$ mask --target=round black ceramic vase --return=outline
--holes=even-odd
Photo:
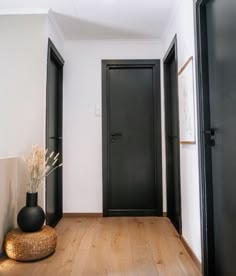
[[[42,208],[37,205],[38,201],[38,193],[28,193],[27,191],[26,198],[26,206],[22,208],[18,214],[17,219],[18,224],[22,231],[27,232],[33,232],[37,231],[41,229],[44,223],[45,219],[45,214]]]

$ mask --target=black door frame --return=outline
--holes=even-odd
[[[108,75],[110,68],[152,68],[153,72],[153,80],[154,102],[153,101],[154,109],[154,125],[155,147],[155,175],[156,193],[157,213],[154,215],[163,216],[162,189],[162,155],[158,156],[158,152],[162,154],[161,131],[161,112],[160,89],[160,60],[140,60],[137,59],[133,60],[102,60],[102,156],[103,178],[103,216],[108,216],[108,190],[110,178],[109,175],[109,145],[110,141],[109,118],[109,92],[107,88],[109,86],[108,79],[109,81]]]
[[[49,95],[50,91],[49,86],[50,71],[49,68],[50,64],[50,60],[53,58],[57,63],[58,67],[60,68],[59,75],[59,80],[60,78],[58,93],[59,91],[58,101],[59,111],[57,115],[59,119],[60,125],[58,126],[60,129],[62,134],[63,130],[63,72],[64,60],[49,37],[48,42],[47,67],[47,76],[46,99],[46,148],[48,148],[49,132],[49,122],[48,111]],[[60,168],[60,169],[58,181],[58,187],[59,187],[57,196],[58,202],[57,218],[53,224],[49,226],[56,226],[56,225],[62,217],[63,215],[63,167]],[[45,190],[45,195],[46,217],[46,224],[48,224],[47,217],[47,179],[46,177]],[[61,154],[61,159],[63,155],[63,141],[61,138],[60,142],[59,151]]]
[[[164,87],[165,115],[165,124],[166,158],[166,177],[167,199],[167,216],[169,217],[168,212],[169,214],[168,202],[170,202],[170,192],[168,192],[168,187],[173,184],[170,181],[170,174],[168,170],[169,159],[172,159],[170,155],[168,143],[168,127],[170,120],[169,116],[170,112],[169,113],[170,108],[169,103],[170,92],[169,77],[169,64],[170,60],[174,54],[175,65],[176,69],[177,87],[177,94],[178,94],[178,58],[177,39],[177,35],[175,35],[171,43],[163,60],[164,72]],[[179,174],[178,185],[179,195],[178,202],[180,213],[178,229],[177,229],[180,235],[182,234],[182,225],[181,202],[181,193],[180,170],[180,149],[179,149],[177,154],[178,162],[178,168]],[[175,120],[177,120],[178,130],[179,130],[179,117]],[[179,110],[178,101],[177,104],[178,114],[179,114]],[[178,138],[177,138],[179,142],[179,131],[177,133]],[[177,95],[177,99],[178,99],[178,95]]]
[[[204,275],[215,275],[214,254],[214,232],[213,209],[213,195],[212,182],[211,159],[211,150],[209,146],[209,138],[204,132],[205,129],[210,129],[210,117],[209,86],[208,58],[207,31],[206,4],[211,0],[194,0],[195,27],[196,41],[195,39],[196,51],[197,94],[198,126],[199,150],[199,163],[200,185],[200,203],[202,243],[202,267]]]

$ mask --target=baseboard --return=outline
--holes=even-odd
[[[64,213],[63,216],[65,218],[87,218],[85,217],[90,218],[103,217],[103,214],[101,213]]]
[[[202,267],[201,263],[191,248],[187,242],[182,235],[180,238],[186,250],[190,256],[200,272],[202,272]]]
[[[163,214],[157,211],[159,210],[155,209],[108,209],[107,212],[108,216],[116,217],[117,216],[160,216]]]
[[[167,212],[163,212],[163,217],[167,217]]]

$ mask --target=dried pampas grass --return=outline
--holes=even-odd
[[[32,149],[30,154],[24,158],[27,166],[28,174],[29,179],[28,192],[33,193],[37,192],[39,186],[45,177],[51,174],[57,168],[62,166],[62,163],[58,165],[59,153],[55,154],[54,152],[48,153],[48,149],[45,149],[37,145],[33,145]]]

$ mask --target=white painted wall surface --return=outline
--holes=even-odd
[[[48,33],[48,36],[53,43],[56,48],[62,57],[63,57],[64,47],[64,37],[55,19],[55,17],[51,10],[49,12],[47,17],[48,23],[47,29]]]
[[[182,218],[183,236],[186,240],[200,261],[201,259],[201,243],[200,220],[200,211],[199,188],[199,178],[198,155],[198,142],[194,145],[180,145],[181,173]],[[175,15],[170,22],[165,32],[163,41],[164,45],[164,53],[166,53],[175,34],[177,34],[178,46],[178,67],[180,69],[190,56],[194,56],[194,88],[196,88],[195,65],[194,27],[193,1],[185,0],[181,0],[179,7],[176,11]],[[195,117],[196,121],[195,124],[197,127],[196,102],[196,89],[195,90]],[[197,135],[197,129],[196,131],[196,137]]]
[[[101,81],[101,59],[159,59],[162,55],[162,49],[160,41],[104,41],[65,41],[64,55],[66,61],[64,69],[64,169],[64,212],[102,212],[102,131],[101,116],[95,117],[95,105],[101,106],[101,91],[102,86]]]
[[[0,18],[0,32],[1,36],[0,51],[0,61],[1,59],[0,73],[0,157],[19,156],[24,154],[30,149],[32,144],[44,145],[45,129],[45,103],[44,99],[46,83],[46,53],[47,49],[46,40],[47,33],[46,31],[47,15],[2,15]]]
[[[17,206],[16,202],[17,202],[17,158],[9,158],[7,159],[0,159],[0,193],[1,197],[0,204],[0,253],[4,252],[3,251],[3,246],[4,238],[7,232],[11,229],[16,226]]]
[[[17,215],[20,209],[25,206],[26,198],[27,176],[25,166],[25,164],[21,158],[15,157],[11,157],[9,158],[0,158],[0,193],[1,197],[0,204],[0,255],[3,251],[3,244],[4,238],[7,232],[13,228],[17,226]],[[42,198],[39,198],[39,205],[43,204],[42,203]]]

